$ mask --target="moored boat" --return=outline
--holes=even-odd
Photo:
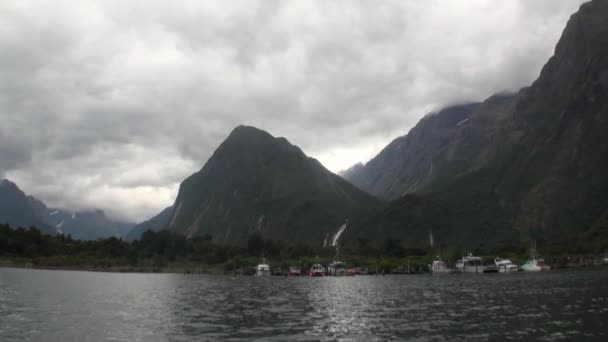
[[[318,277],[325,276],[326,274],[325,268],[320,264],[314,264],[311,268],[309,272],[309,276],[314,277]]]
[[[544,259],[537,259],[534,255],[533,257],[521,266],[521,270],[527,272],[533,272],[548,271],[552,268],[550,266],[545,264]]]
[[[548,271],[552,268],[549,265],[545,264],[544,259],[536,257],[536,244],[535,242],[530,251],[530,259],[525,263],[521,266],[521,270],[527,272],[533,272]]]
[[[346,276],[347,272],[344,263],[340,261],[335,261],[328,265],[327,274],[327,275],[332,276]]]
[[[291,266],[289,267],[288,276],[301,276],[301,268],[298,266]]]
[[[460,271],[466,273],[496,273],[499,271],[497,266],[494,264],[484,264],[482,257],[473,256],[470,252],[469,255],[464,257],[456,264],[456,268]]]
[[[441,274],[454,273],[456,270],[449,268],[444,261],[439,258],[437,258],[437,259],[433,261],[431,265],[429,265],[429,268],[432,274]]]
[[[271,274],[270,267],[267,263],[265,258],[264,257],[262,263],[258,264],[256,268],[256,272],[255,275],[258,276],[270,276]]]
[[[519,267],[508,259],[503,259],[498,257],[494,259],[495,263],[498,268],[499,272],[504,273],[513,272],[517,272],[519,271]]]

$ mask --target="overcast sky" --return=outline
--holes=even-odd
[[[0,1],[0,178],[8,178],[49,205],[71,209],[100,208],[118,218],[139,221],[173,203],[180,181],[201,168],[220,142],[239,124],[253,125],[290,140],[334,172],[370,158],[395,137],[405,134],[422,116],[445,105],[485,98],[498,91],[516,90],[534,80],[551,54],[566,22],[583,0],[359,1],[39,1]]]

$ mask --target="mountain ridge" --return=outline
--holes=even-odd
[[[182,233],[190,237],[210,234],[217,243],[243,243],[253,234],[261,234],[269,238],[308,241],[320,244],[349,218],[357,215],[363,203],[372,207],[378,205],[378,201],[325,168],[316,159],[306,156],[299,147],[293,145],[285,138],[275,138],[267,132],[250,126],[237,126],[218,147],[203,168],[186,179],[181,185],[174,206],[174,211],[168,225],[169,230]]]
[[[130,228],[132,224],[109,219],[102,210],[72,211],[48,207],[45,203],[32,196],[25,193],[14,183],[4,178],[0,183],[0,222],[8,224],[14,228],[20,227],[24,228],[35,227],[47,234],[53,235],[58,234],[70,235],[76,239],[89,240],[113,236],[122,237]]]
[[[432,223],[444,227],[443,235],[453,241],[458,240],[457,234],[478,233],[470,243],[497,240],[511,240],[512,235],[523,241],[534,240],[565,241],[578,237],[597,222],[608,207],[608,163],[605,157],[608,153],[608,141],[604,133],[608,128],[608,41],[608,2],[594,1],[584,4],[569,20],[552,56],[543,68],[537,80],[514,94],[490,97],[471,112],[467,121],[454,131],[444,149],[432,151],[435,166],[434,177],[415,193],[428,200],[427,205],[436,206],[438,200],[446,210],[433,215],[452,217],[452,222]],[[418,229],[429,224],[420,217],[407,222],[395,215],[380,215],[369,225],[377,228],[393,226],[395,230],[389,234],[405,236],[408,229]],[[407,201],[397,200],[384,210],[391,213],[413,210]],[[424,174],[425,169],[416,167],[412,169],[400,168],[401,178],[411,177],[417,171]],[[410,155],[394,155],[393,163],[398,165]],[[389,192],[379,193],[379,197],[395,197]],[[415,244],[424,241],[422,234],[418,233]],[[426,221],[433,221],[431,216],[426,216]],[[365,228],[358,230],[363,235]]]

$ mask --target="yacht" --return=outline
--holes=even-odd
[[[256,268],[256,272],[255,275],[258,276],[270,276],[271,274],[270,267],[267,263],[265,258],[263,258],[262,263],[258,264]]]
[[[536,256],[536,244],[535,242],[532,248],[531,246],[530,253],[531,258],[525,263],[521,266],[522,271],[531,272],[548,271],[552,268],[550,266],[545,264],[544,259],[537,259]]]
[[[467,273],[496,273],[499,271],[497,266],[494,264],[484,264],[481,257],[473,256],[470,252],[469,255],[464,257],[456,263],[456,267],[459,271]]]
[[[517,272],[519,271],[519,267],[508,259],[503,259],[498,257],[494,259],[495,263],[498,268],[499,272],[504,273],[513,272]]]
[[[320,264],[314,264],[311,268],[309,272],[309,276],[314,277],[316,277],[325,276],[326,274],[325,268]]]
[[[343,262],[337,261],[333,261],[328,267],[327,271],[328,275],[333,276],[345,276],[347,275],[347,271],[345,266]]]
[[[456,270],[447,267],[446,263],[438,257],[437,259],[433,261],[431,265],[429,265],[429,266],[431,273],[436,274],[441,274],[452,273]]]
[[[548,271],[552,268],[550,266],[545,264],[544,259],[538,259],[534,256],[532,256],[530,260],[529,260],[521,266],[522,271],[531,272]]]

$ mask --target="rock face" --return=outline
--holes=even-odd
[[[97,210],[92,211],[72,212],[58,209],[48,208],[42,201],[27,195],[17,187],[17,185],[7,180],[3,180],[0,184],[0,222],[9,224],[13,228],[21,227],[26,228],[33,226],[48,234],[70,234],[74,239],[89,240],[113,236],[120,237],[133,226],[132,224],[113,221],[106,217],[103,211]]]
[[[43,220],[44,214],[46,207],[43,203],[32,197],[27,195],[19,189],[17,185],[5,179],[0,182],[0,222],[9,225],[14,228],[20,227],[27,228],[34,226],[41,230],[45,234],[56,234],[57,230],[52,226]]]
[[[320,244],[329,236],[335,234],[340,226],[363,211],[377,207],[380,202],[326,169],[316,160],[307,156],[298,148],[283,138],[276,138],[265,132],[254,127],[238,126],[217,149],[202,169],[188,178],[181,184],[172,215],[167,227],[172,231],[184,234],[188,237],[210,235],[214,241],[221,243],[243,243],[253,234],[260,234],[268,238],[306,241]]]
[[[361,228],[360,233],[382,226],[389,236],[408,236],[408,229],[428,231],[433,224],[452,240],[469,235],[477,241],[500,240],[510,235],[525,239],[566,240],[587,230],[608,210],[608,65],[608,2],[596,0],[582,5],[579,11],[571,17],[555,50],[555,54],[544,67],[538,79],[530,86],[515,94],[494,96],[480,104],[458,107],[454,122],[449,120],[454,107],[424,119],[407,135],[397,139],[366,165],[345,177],[364,189],[382,198],[394,199],[414,191],[423,197],[415,196],[396,201]],[[401,212],[421,211],[423,207],[435,212],[435,216],[451,217],[451,222],[427,222],[437,220],[423,214],[427,223]],[[430,120],[434,118],[447,125],[437,125]],[[456,118],[466,120],[454,125]],[[423,236],[418,234],[417,241],[423,241]]]
[[[126,239],[130,241],[136,240],[140,239],[142,234],[148,230],[155,231],[159,231],[166,228],[173,213],[173,206],[168,207],[152,218],[137,225],[130,230],[126,235]]]
[[[53,226],[60,233],[66,235],[71,235],[73,239],[86,240],[93,240],[101,238],[107,238],[113,236],[122,238],[134,225],[127,223],[117,222],[107,217],[104,212],[100,210],[96,210],[73,212],[57,209],[48,208],[45,213],[44,221]]]
[[[358,164],[345,171],[342,176],[355,185],[369,193],[386,200],[393,200],[406,194],[424,190],[433,179],[437,178],[437,174],[441,169],[442,155],[450,148],[449,144],[454,138],[461,126],[466,124],[474,110],[480,106],[476,103],[447,108],[437,113],[429,114],[424,118],[406,135],[395,139],[374,158],[364,165]]]

